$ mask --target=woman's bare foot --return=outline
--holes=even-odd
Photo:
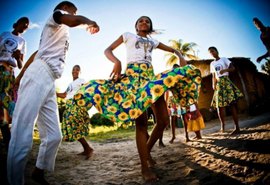
[[[85,157],[86,155],[85,160],[88,160],[93,154],[94,150],[92,148],[86,152]]]
[[[149,169],[142,170],[142,175],[145,181],[148,182],[154,182],[158,181],[158,178],[155,173],[150,170],[152,169],[147,168]]]
[[[171,137],[173,138],[168,142],[172,144],[174,141],[175,137]]]
[[[229,134],[231,135],[235,135],[240,133],[240,129],[236,129],[234,130]]]
[[[159,142],[159,147],[166,147],[163,142]]]
[[[82,155],[86,156],[85,159],[86,160],[90,158],[93,154],[94,150],[92,148],[90,149],[89,149],[77,154],[78,155]]]
[[[220,132],[221,133],[225,133],[225,130],[224,129],[220,129],[219,133]]]
[[[154,167],[156,165],[156,161],[150,156],[149,160],[148,158],[148,163],[149,167]]]

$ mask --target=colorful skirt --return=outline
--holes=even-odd
[[[169,88],[174,94],[176,101],[180,102],[182,106],[187,106],[197,100],[199,94],[198,90],[201,82],[201,75],[200,70],[191,65],[188,65],[183,67],[165,71],[155,76],[152,65],[144,63],[145,64],[128,64],[126,70],[121,79],[117,82],[110,80],[90,80],[87,84],[83,85],[73,98],[73,103],[71,109],[76,110],[76,106],[84,107],[88,110],[94,105],[101,114],[114,122],[129,122],[136,119],[163,95]],[[76,117],[69,117],[72,121],[76,122]]]
[[[4,66],[0,66],[0,106],[8,110],[9,116],[12,116],[15,105],[15,98],[16,92],[14,87],[15,79],[13,72],[6,71]]]
[[[231,104],[236,102],[238,100],[243,97],[243,94],[241,92],[229,78],[228,76],[222,76],[224,77],[220,77],[219,81],[217,82],[216,89],[214,92],[213,98],[211,104],[211,106],[215,108],[222,107],[230,106]]]
[[[65,141],[69,141],[71,142],[76,141],[84,137],[89,135],[90,118],[86,109],[83,107],[78,106],[74,105],[72,107],[72,100],[67,100],[66,104],[66,108],[63,114],[63,119],[61,125],[62,133],[64,142]],[[72,121],[75,120],[77,121]]]

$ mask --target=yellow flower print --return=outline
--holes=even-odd
[[[139,109],[137,109],[137,117],[139,117],[142,113],[143,112]]]
[[[96,80],[96,83],[100,84],[104,84],[105,82],[105,80]]]
[[[162,95],[164,92],[164,90],[162,86],[160,85],[154,85],[151,89],[151,93],[155,96],[153,97],[158,97]]]
[[[90,87],[86,89],[85,92],[89,93],[90,94],[94,93],[95,88],[94,87]]]
[[[161,78],[161,74],[157,74],[159,75],[156,75],[156,79],[160,79]]]
[[[114,106],[109,106],[108,108],[107,106],[107,111],[112,113],[116,113],[117,112],[117,108]]]
[[[123,112],[119,114],[118,117],[121,121],[124,121],[128,119],[128,114],[127,114],[124,112]]]
[[[102,94],[105,93],[107,93],[108,90],[104,87],[103,86],[99,86],[98,89]]]
[[[75,94],[74,97],[75,100],[81,99],[82,95],[80,94]]]
[[[132,105],[132,102],[131,101],[127,101],[122,104],[123,108],[127,109],[128,108]]]
[[[125,84],[129,84],[130,82],[129,78],[124,78],[120,81]]]
[[[145,104],[144,102],[144,107],[147,107],[152,104],[152,99],[147,99],[149,100],[146,100]]]
[[[95,103],[100,104],[101,100],[101,98],[100,94],[95,94],[93,98],[95,102]]]
[[[132,69],[127,69],[126,72],[127,75],[129,76],[133,74],[134,72],[134,70]]]
[[[192,83],[192,80],[190,78],[186,78],[185,80],[188,84]]]
[[[198,84],[202,83],[201,82],[201,76],[200,78],[199,76],[195,78],[195,82]]]
[[[190,91],[192,91],[196,89],[196,85],[193,83],[190,87]]]
[[[141,64],[141,66],[140,66],[143,71],[146,71],[148,67],[147,66],[146,64]]]
[[[98,112],[102,114],[103,113],[102,108],[98,105],[95,106],[98,111]]]
[[[194,104],[194,100],[192,99],[190,99],[188,100],[189,104]]]
[[[183,97],[186,97],[186,92],[184,91],[180,91],[180,95]]]
[[[129,112],[129,114],[132,119],[136,119],[137,117],[137,109],[131,109]]]
[[[149,77],[148,76],[148,74],[146,72],[142,72],[141,76],[145,78]]]
[[[116,118],[112,115],[109,115],[108,117],[111,121],[116,122]]]
[[[76,103],[80,106],[84,106],[85,105],[85,101],[84,100],[80,100]]]
[[[116,92],[118,93],[115,93],[114,98],[114,100],[118,102],[118,103],[122,102],[122,95],[121,97],[120,93]]]
[[[170,87],[174,86],[175,82],[176,82],[174,77],[170,76],[168,76],[168,77],[163,80],[163,81],[166,86],[170,88]]]
[[[180,106],[185,107],[186,107],[186,100],[185,99],[181,99],[180,102]]]
[[[140,100],[141,101],[145,98],[147,97],[147,93],[148,92],[144,91],[141,93]]]

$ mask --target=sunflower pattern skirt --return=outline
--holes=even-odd
[[[241,92],[229,78],[228,76],[222,76],[224,77],[220,77],[219,81],[217,82],[216,89],[214,92],[213,98],[211,104],[211,106],[215,108],[222,107],[230,106],[231,104],[236,102],[238,100],[243,97],[243,94]]]
[[[15,105],[15,92],[14,88],[15,78],[13,72],[6,71],[4,67],[5,66],[0,66],[0,102],[0,106],[8,110],[9,116],[12,116]]]
[[[169,89],[173,92],[176,101],[180,102],[181,106],[187,106],[194,103],[198,98],[199,92],[198,92],[201,82],[201,75],[200,70],[191,65],[188,65],[183,67],[165,71],[155,76],[152,65],[144,63],[142,64],[128,64],[126,70],[121,79],[117,82],[110,80],[92,80],[82,86],[78,92],[74,96],[72,105],[69,108],[74,114],[78,106],[85,108],[88,110],[94,105],[101,114],[114,122],[129,122],[136,119],[154,103]],[[70,122],[77,122],[78,115],[73,117],[71,113],[67,119]]]
[[[62,132],[63,138],[64,141],[68,141],[72,142],[80,139],[86,136],[89,134],[90,118],[87,111],[85,107],[81,107],[77,105],[76,104],[72,105],[72,101],[70,98],[66,103],[66,108],[63,114],[63,119],[61,125]],[[69,121],[71,120],[77,120],[75,121]]]

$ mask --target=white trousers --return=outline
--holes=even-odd
[[[18,93],[18,98],[12,119],[11,137],[8,154],[7,165],[8,180],[11,185],[24,185],[24,172],[27,161],[27,156],[32,148],[33,138],[33,131],[35,122],[37,122],[41,143],[39,149],[36,165],[38,168],[50,171],[54,170],[56,156],[62,137],[59,120],[58,109],[56,100],[55,81],[53,74],[45,62],[37,58],[29,67],[26,71],[21,81]]]

